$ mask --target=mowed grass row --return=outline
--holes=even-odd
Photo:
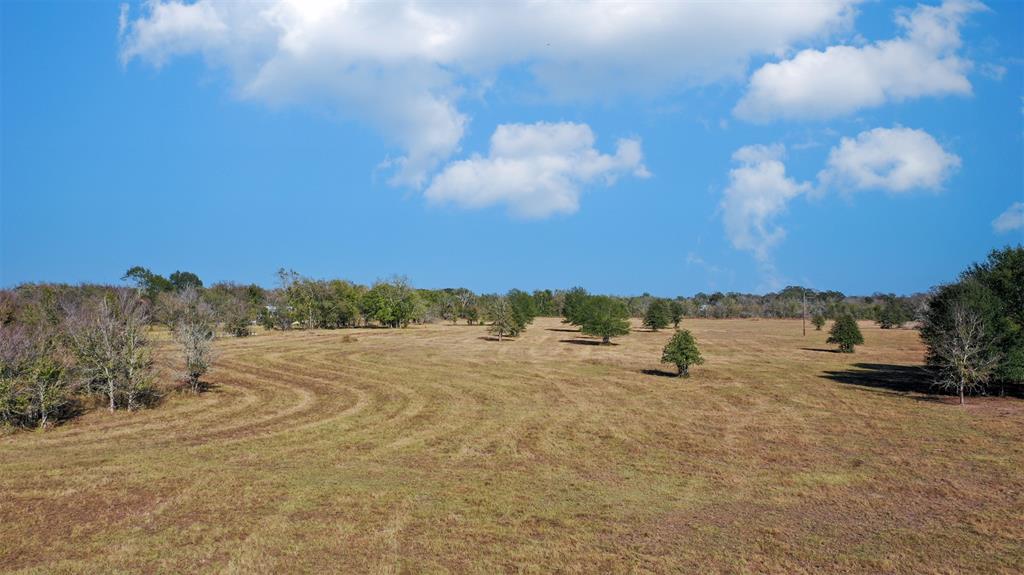
[[[222,357],[209,378],[215,389],[201,396],[171,396],[157,409],[133,413],[96,412],[46,433],[27,432],[0,438],[0,569],[11,572],[68,573],[132,571],[190,573],[371,572],[527,572],[946,572],[1024,572],[1024,401],[974,397],[964,409],[945,399],[916,393],[923,350],[913,330],[881,330],[862,323],[866,344],[853,355],[831,353],[824,331],[801,336],[799,320],[686,320],[708,360],[688,380],[665,376],[674,369],[656,361],[671,332],[638,331],[602,347],[555,320],[541,318],[519,339],[494,343],[480,326],[427,325],[398,330],[297,331],[218,341]]]

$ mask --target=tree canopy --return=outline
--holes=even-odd
[[[846,353],[854,353],[854,345],[860,345],[864,343],[863,336],[856,321],[852,315],[841,315],[835,322],[831,330],[827,342],[837,344],[841,352]]]
[[[610,343],[610,338],[628,334],[630,330],[629,317],[629,311],[626,305],[620,301],[607,296],[590,296],[582,307],[580,327],[583,334],[597,336],[602,338],[602,342],[606,344]]]
[[[669,308],[663,300],[656,299],[649,304],[643,319],[643,325],[654,331],[667,327],[671,319]]]
[[[689,377],[689,366],[703,364],[704,360],[700,353],[695,340],[691,333],[687,330],[681,330],[676,332],[664,348],[661,360],[664,363],[668,363],[676,365],[678,369],[678,373],[680,377]]]

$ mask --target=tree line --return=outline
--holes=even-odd
[[[689,317],[807,317],[818,330],[834,318],[829,341],[848,353],[864,341],[855,320],[872,319],[883,328],[895,328],[916,320],[928,351],[926,361],[937,385],[963,397],[975,392],[1001,393],[1024,384],[1024,250],[1020,246],[992,252],[986,261],[968,268],[955,282],[935,288],[929,294],[854,296],[794,287],[763,295],[714,293],[668,299],[645,294],[631,297],[591,294],[579,287],[563,290],[510,290],[503,294],[477,294],[466,288],[417,289],[404,277],[394,277],[366,286],[340,279],[311,279],[291,270],[280,269],[276,288],[221,282],[206,287],[198,274],[177,270],[166,278],[140,266],[128,269],[122,279],[133,287],[101,285],[27,284],[0,291],[0,425],[43,426],[78,414],[86,402],[101,403],[109,410],[137,409],[157,402],[167,386],[157,385],[153,367],[151,326],[166,326],[176,344],[180,385],[194,393],[204,390],[203,377],[214,361],[213,341],[216,335],[247,337],[256,325],[272,330],[365,327],[402,328],[412,324],[438,321],[488,324],[487,329],[498,341],[521,334],[537,316],[558,317],[605,344],[629,333],[632,318],[654,332],[672,325],[678,330],[663,353],[663,360],[678,365],[680,375],[687,374],[689,365],[703,362],[691,333],[678,327]]]
[[[176,271],[166,278],[139,266],[129,269],[123,279],[131,281],[153,305],[153,321],[172,325],[176,314],[173,294],[188,286],[198,289],[215,312],[226,333],[243,336],[248,334],[252,325],[258,324],[268,329],[329,329],[366,326],[397,327],[439,321],[476,323],[502,310],[493,309],[498,298],[510,298],[534,317],[558,317],[572,315],[573,299],[586,292],[581,288],[525,291],[514,289],[504,294],[478,294],[466,288],[421,289],[413,287],[406,278],[398,276],[378,281],[368,286],[341,279],[313,279],[283,268],[277,272],[277,286],[268,289],[255,284],[245,285],[222,281],[205,288],[202,281],[195,273]],[[908,322],[920,319],[927,294],[904,296],[877,293],[869,296],[848,296],[836,291],[821,291],[792,285],[781,291],[760,295],[736,293],[699,293],[689,297],[661,298],[645,293],[638,296],[609,295],[600,305],[624,309],[627,317],[640,319],[657,330],[670,324],[677,325],[682,318],[813,318],[816,323],[849,315],[857,319],[876,320],[883,328],[899,327]]]

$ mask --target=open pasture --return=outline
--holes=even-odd
[[[672,368],[657,362],[670,333],[639,330],[604,347],[554,319],[540,318],[517,340],[491,341],[484,326],[434,324],[399,330],[371,329],[279,332],[219,341],[220,358],[208,378],[214,389],[198,396],[172,394],[157,408],[136,413],[95,411],[46,433],[22,432],[0,438],[0,571],[31,573],[165,572],[198,573],[367,572],[371,573],[868,572],[1022,572],[1024,568],[1024,405],[1020,399],[974,398],[962,409],[950,398],[920,394],[922,347],[914,330],[882,330],[862,322],[866,342],[854,355],[833,353],[822,330],[801,334],[799,320],[686,320],[707,361],[686,380],[667,376]]]

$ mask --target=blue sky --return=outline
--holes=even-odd
[[[273,284],[275,269],[285,266],[312,277],[342,277],[365,283],[400,273],[422,287],[466,286],[479,291],[583,286],[598,292],[687,295],[702,291],[765,291],[796,283],[850,293],[915,292],[948,280],[991,249],[1024,241],[1024,4],[1013,2],[882,3],[828,2],[796,6],[558,4],[537,9],[507,3],[501,12],[475,4],[363,4],[349,9],[303,10],[286,2],[153,4],[4,2],[0,7],[2,22],[2,139],[0,183],[0,285],[32,281],[113,282],[134,264],[165,274],[185,268],[205,279]]]

